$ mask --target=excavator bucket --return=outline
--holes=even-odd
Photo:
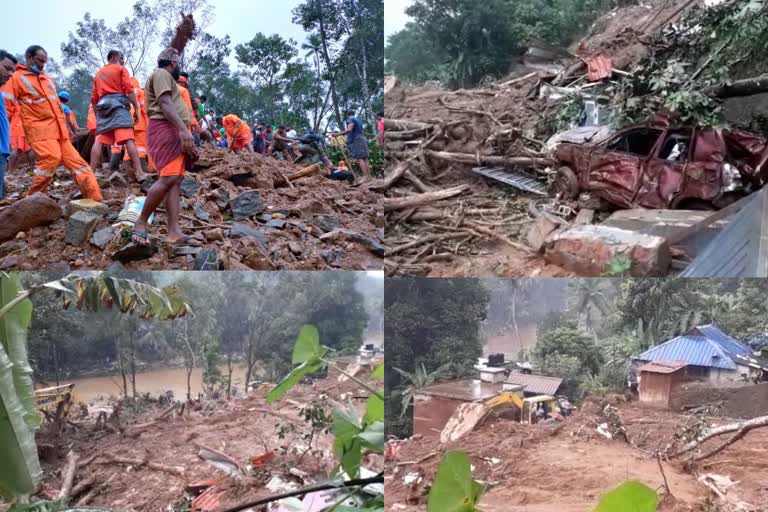
[[[491,408],[484,403],[480,402],[463,403],[456,409],[442,430],[440,438],[441,443],[453,442],[475,429],[487,415],[491,412]]]

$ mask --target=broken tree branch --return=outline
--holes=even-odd
[[[431,129],[435,126],[433,124],[411,121],[404,120],[386,119],[384,120],[385,136],[387,130],[398,131],[423,130]]]
[[[426,150],[424,152],[425,156],[460,163],[479,165],[483,164],[490,165],[515,166],[550,166],[555,165],[553,161],[547,158],[531,157],[506,157],[486,155],[480,155],[461,153],[452,153],[440,151]]]
[[[426,205],[445,199],[459,195],[468,190],[470,186],[466,184],[446,189],[425,193],[395,198],[384,198],[384,208],[385,212],[418,207]]]
[[[77,468],[78,456],[74,451],[69,451],[67,459],[67,465],[63,475],[62,486],[57,497],[58,500],[64,500],[68,499],[71,493],[74,481],[75,473]]]
[[[146,460],[139,459],[135,459],[113,455],[108,455],[108,460],[112,462],[140,467],[145,466],[150,469],[167,473],[183,477],[185,472],[185,468],[180,466],[170,466]]]
[[[708,440],[721,435],[733,432],[739,433],[731,438],[722,445],[703,456],[696,457],[694,460],[700,460],[720,452],[726,447],[741,438],[752,429],[768,426],[768,416],[763,416],[749,420],[723,425],[709,429],[698,437],[685,445],[676,452],[671,455],[670,458],[676,458],[695,449]]]

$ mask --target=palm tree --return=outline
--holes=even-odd
[[[395,367],[394,370],[398,372],[408,383],[399,393],[401,397],[401,417],[405,415],[413,400],[418,391],[435,383],[448,375],[448,370],[453,366],[449,363],[438,368],[432,372],[428,372],[422,362],[413,373]]]
[[[317,79],[316,96],[315,103],[314,130],[318,131],[320,122],[318,112],[321,108],[320,102],[321,102],[322,81],[320,61],[320,53],[322,49],[322,40],[320,35],[313,33],[308,36],[306,42],[302,44],[301,49],[306,50],[305,57],[313,57],[316,70]]]
[[[575,282],[575,303],[572,308],[578,313],[583,316],[585,327],[588,332],[593,332],[593,312],[596,308],[604,317],[608,311],[608,302],[606,296],[601,289],[599,280],[590,279],[582,279]]]
[[[525,300],[527,300],[535,282],[533,279],[515,279],[508,282],[508,286],[511,286],[511,300],[509,314],[507,321],[507,325],[511,322],[514,328],[519,346],[520,350],[525,349],[520,333],[518,323],[518,306],[523,304]]]

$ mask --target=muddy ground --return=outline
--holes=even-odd
[[[529,245],[528,234],[537,219],[553,212],[560,203],[552,186],[557,168],[544,144],[549,136],[568,127],[559,126],[562,104],[540,95],[542,84],[552,81],[552,76],[526,63],[517,63],[508,77],[475,89],[452,91],[435,84],[412,87],[391,78],[385,92],[385,111],[387,119],[430,124],[434,127],[424,134],[412,126],[388,128],[386,148],[388,175],[403,161],[409,160],[409,173],[388,186],[387,197],[394,199],[461,186],[467,187],[461,193],[418,207],[386,211],[386,275],[416,275],[432,277],[572,277],[576,274],[548,262]],[[688,0],[653,0],[640,5],[618,8],[599,18],[582,40],[574,43],[569,51],[585,58],[602,53],[612,56],[615,68],[630,71],[649,51],[640,39],[672,22],[699,2]],[[506,168],[522,168],[550,185],[549,195],[544,197],[532,195],[472,173],[470,169],[479,165],[479,155],[503,158],[519,157],[537,159],[533,164],[507,165]],[[461,154],[474,160],[471,164],[430,156],[429,151]],[[582,86],[587,83],[583,70],[573,75]],[[587,198],[588,208],[604,208],[606,204],[592,205],[594,198]],[[596,215],[595,223],[609,215],[610,209]],[[562,61],[566,67],[579,59]],[[506,167],[500,164],[483,164],[488,167]],[[563,217],[574,222],[574,213]],[[581,205],[567,204],[577,211]]]
[[[448,446],[441,446],[437,437],[402,441],[397,459],[386,463],[385,484],[387,512],[402,511],[413,512],[426,510],[425,488],[434,476],[442,454],[448,449],[463,449],[470,455],[476,479],[493,482],[493,487],[482,496],[479,506],[484,512],[588,512],[593,510],[601,495],[625,480],[638,480],[655,489],[663,489],[664,481],[653,452],[671,442],[676,426],[686,420],[686,416],[673,412],[645,408],[634,402],[617,405],[635,448],[621,440],[608,440],[595,432],[600,406],[594,402],[558,426],[521,425],[501,418],[490,419],[468,436]],[[684,470],[679,462],[664,462],[663,467],[674,501],[668,497],[660,510],[679,512],[687,511],[708,512],[732,509],[715,507],[717,500],[697,479],[697,474],[712,473],[728,476],[737,483],[728,494],[752,505],[755,511],[768,511],[768,488],[764,476],[768,470],[768,429],[757,429],[713,458],[705,460],[691,472]],[[411,472],[423,477],[419,484],[407,486],[402,478]],[[721,439],[704,444],[705,450],[721,443]],[[716,418],[715,424],[730,423],[728,418]]]
[[[262,385],[247,396],[227,401],[207,401],[186,407],[183,415],[171,413],[137,435],[133,434],[137,426],[153,420],[168,406],[143,404],[140,413],[132,414],[123,408],[120,427],[123,433],[96,426],[93,413],[87,420],[78,419],[69,424],[61,436],[38,435],[45,477],[39,496],[55,496],[61,486],[67,451],[74,450],[82,462],[76,473],[74,489],[84,482],[92,482],[85,490],[72,498],[71,504],[84,500],[87,506],[101,506],[122,512],[136,512],[190,510],[193,497],[199,493],[187,490],[190,485],[200,483],[214,487],[212,505],[202,509],[214,512],[235,504],[326,481],[335,469],[332,434],[319,433],[312,444],[312,449],[303,456],[308,444],[303,436],[310,431],[300,413],[300,408],[317,403],[326,396],[328,413],[336,406],[350,406],[361,415],[365,409],[365,398],[354,383],[328,379],[297,385],[279,402],[269,405],[263,397],[272,385]],[[242,467],[245,475],[235,479],[198,456],[199,446],[216,450],[230,457]],[[143,460],[179,467],[184,476],[111,461],[112,456]],[[363,466],[374,471],[383,470],[383,457],[369,453]],[[261,466],[254,465],[253,458],[272,452]],[[279,433],[281,429],[286,431],[281,440]]]
[[[219,148],[202,148],[200,161],[182,188],[182,231],[194,238],[191,248],[178,250],[162,243],[165,233],[165,215],[160,211],[149,233],[157,240],[158,252],[149,257],[132,261],[123,258],[122,264],[130,270],[194,269],[196,254],[200,248],[214,249],[224,270],[319,270],[333,268],[353,270],[382,268],[383,214],[381,208],[381,194],[370,188],[376,183],[350,185],[318,175],[300,178],[288,185],[284,177],[303,168],[294,164],[255,154],[233,154]],[[115,264],[117,257],[112,254],[127,241],[119,240],[101,248],[88,241],[77,247],[64,242],[68,218],[63,217],[52,224],[31,229],[0,245],[0,269],[37,270],[103,269]],[[109,212],[101,220],[93,232],[98,232],[114,224],[127,195],[145,195],[147,188],[114,179],[108,182],[111,171],[106,169],[96,172]],[[14,198],[23,197],[32,182],[32,173],[23,166],[6,175],[6,199],[0,205],[13,209]],[[60,168],[46,193],[65,208],[68,202],[79,197],[77,188],[66,170]],[[264,209],[246,219],[233,218],[232,201],[244,192],[258,191]],[[240,229],[231,230],[236,223]]]

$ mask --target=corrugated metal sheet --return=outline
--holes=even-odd
[[[611,77],[612,75],[612,59],[603,55],[598,55],[590,60],[588,63],[588,77],[590,81],[596,81]]]
[[[665,374],[673,373],[684,368],[689,364],[685,361],[658,361],[654,362],[648,363],[638,368],[637,372],[647,372]]]
[[[704,277],[711,278],[718,277],[727,278],[768,277],[768,186],[754,194],[754,199],[737,213],[731,216],[728,224],[709,244],[679,276],[683,277]]]
[[[727,334],[714,324],[707,324],[709,325],[699,326],[691,330],[701,333],[704,336],[718,343],[725,352],[732,356],[741,356],[751,358],[754,352],[746,345],[740,342]]]
[[[711,367],[732,370],[736,370],[736,365],[720,346],[718,343],[703,336],[682,335],[666,342],[639,355],[636,359],[643,361],[686,361],[689,365]]]
[[[551,395],[555,395],[563,380],[559,378],[538,375],[518,373],[513,373],[506,379],[506,383],[511,384],[521,385],[525,386],[524,391],[528,393]]]

